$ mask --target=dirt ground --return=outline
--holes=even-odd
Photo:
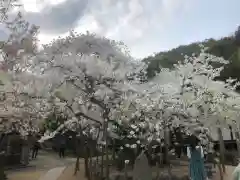
[[[74,174],[75,161],[66,159],[63,160],[53,156],[53,155],[44,154],[34,163],[36,164],[36,168],[32,169],[23,169],[14,171],[10,171],[8,174],[8,180],[37,180],[43,175],[50,169],[56,167],[58,167],[67,166],[67,167],[60,176],[57,180],[87,180],[84,176],[84,163],[82,159],[80,162],[80,172],[79,170],[76,176],[72,175]],[[172,170],[172,174],[187,174],[188,172],[188,165],[187,161],[176,161],[173,166]],[[226,166],[226,172],[224,180],[232,180],[232,171],[233,173],[235,167],[233,166]],[[217,169],[216,168],[216,173],[212,179],[213,180],[220,180],[220,177]],[[165,168],[160,171],[163,173],[167,173]]]
[[[67,157],[63,159],[60,159],[56,153],[51,153],[43,151],[40,151],[38,156],[37,159],[30,161],[29,167],[23,168],[19,168],[8,170],[6,172],[8,179],[9,180],[37,180],[47,172],[51,169],[54,168],[59,167],[68,166],[74,163],[75,161],[75,159],[73,158],[69,158]]]
[[[47,172],[43,171],[34,171],[36,172],[30,171],[21,171],[9,174],[8,175],[8,180],[37,180],[45,173]],[[75,166],[73,163],[72,165],[67,167],[62,174],[58,179],[59,180],[86,180],[86,178],[84,176],[84,168],[82,163],[80,166],[80,172],[79,170],[76,176],[73,175]],[[227,166],[226,169],[226,173],[224,177],[224,180],[232,180],[232,172],[233,172],[235,167],[231,166]],[[172,172],[173,174],[185,172],[187,171],[186,167],[183,168],[185,169],[174,169]],[[217,172],[212,180],[220,180],[220,177],[218,171]]]
[[[16,172],[12,173],[12,172],[7,175],[8,180],[37,180],[43,175],[47,172],[45,171],[18,171],[20,172]]]
[[[86,180],[86,178],[84,176],[84,165],[82,164],[80,164],[80,172],[79,170],[76,176],[73,175],[74,171],[75,164],[71,164],[73,165],[67,167],[62,174],[58,179],[59,180]],[[173,168],[172,170],[172,174],[187,174],[188,170],[188,168],[187,166],[183,166],[180,168]],[[224,179],[225,180],[232,180],[232,176],[231,175],[235,167],[231,166],[226,166],[226,173]],[[218,171],[217,171],[212,180],[220,180],[220,177]]]

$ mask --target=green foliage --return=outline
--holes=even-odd
[[[225,67],[220,76],[218,79],[223,81],[229,78],[229,77],[236,78],[240,81],[240,61],[238,57],[238,47],[236,43],[235,42],[235,37],[231,36],[229,37],[225,37],[219,40],[211,39],[206,40],[203,42],[198,42],[187,45],[181,46],[178,47],[169,51],[159,53],[154,56],[152,56],[148,57],[143,60],[144,62],[148,63],[147,73],[148,77],[148,78],[152,78],[158,72],[159,72],[161,68],[173,68],[174,63],[175,64],[179,61],[183,61],[185,55],[190,56],[195,55],[195,56],[199,55],[201,49],[199,45],[201,44],[205,47],[209,47],[208,48],[207,52],[219,57],[223,57],[225,60],[229,60],[229,64],[225,66]]]
[[[65,119],[61,117],[56,115],[53,113],[49,115],[45,120],[44,125],[45,129],[50,130],[52,132],[56,130],[59,126],[61,124],[65,121]]]

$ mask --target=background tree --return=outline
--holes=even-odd
[[[201,45],[208,48],[207,52],[218,57],[222,57],[226,60],[230,62],[225,65],[223,70],[222,70],[220,75],[215,79],[219,80],[224,81],[231,77],[231,78],[235,79],[236,78],[239,82],[239,67],[238,48],[238,44],[236,40],[238,37],[238,29],[234,35],[222,38],[217,40],[215,39],[207,39],[202,42],[197,42],[187,45],[182,45],[178,47],[168,51],[158,53],[152,56],[147,57],[143,59],[143,62],[147,62],[148,66],[147,70],[149,79],[155,76],[156,72],[159,72],[161,68],[168,68],[173,69],[175,64],[179,61],[184,61],[184,55],[190,56],[195,55],[193,56],[198,56],[201,52]],[[212,63],[214,68],[218,68],[220,64],[216,63]]]

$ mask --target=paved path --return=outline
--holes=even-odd
[[[30,161],[29,167],[17,169],[14,169],[6,171],[9,180],[28,180],[26,179],[33,180],[39,180],[39,178],[43,178],[46,174],[46,179],[48,172],[50,177],[52,176],[53,178],[53,172],[57,174],[59,172],[59,173],[63,171],[65,167],[69,165],[74,163],[76,160],[75,158],[71,158],[65,157],[67,158],[61,159],[59,158],[57,153],[49,152],[42,152],[41,150],[37,158],[37,159]],[[51,178],[48,180],[55,180],[55,179]],[[59,177],[56,174],[56,179]],[[40,179],[40,180],[44,180],[42,179]]]
[[[40,180],[38,179],[42,176],[47,172],[43,171],[17,171],[19,172],[15,172],[7,173],[7,176],[8,180]]]
[[[224,175],[224,180],[232,180],[232,174],[235,168],[234,166],[226,166],[226,173]],[[215,177],[214,176],[213,180],[220,180],[220,174],[218,169],[217,168],[217,173]]]
[[[84,162],[80,163],[80,171],[78,171],[76,175],[72,175],[74,174],[75,164],[72,165],[67,167],[59,177],[57,180],[87,180],[84,174],[85,174],[84,171],[85,173],[84,168],[84,163],[82,163]]]
[[[60,167],[54,168],[50,170],[45,174],[38,179],[40,180],[57,180],[63,172],[64,171],[66,167],[64,166],[65,167]]]
[[[68,157],[64,158],[59,158],[58,154],[53,152],[40,152],[40,153],[36,160],[31,161],[30,166],[31,164],[34,168],[35,167],[40,170],[49,170],[53,168],[66,166],[71,164],[75,162],[76,160],[76,158],[72,158]]]
[[[16,169],[7,171],[8,179],[9,180],[63,180],[79,180],[79,179],[83,180],[85,179],[84,174],[84,165],[83,160],[81,160],[80,167],[81,170],[79,171],[77,176],[73,176],[75,161],[77,160],[74,158],[68,158],[60,159],[56,153],[48,152],[40,152],[40,153],[37,159],[32,161],[31,161],[30,165],[32,166],[26,168]],[[227,172],[224,180],[231,180],[231,174],[235,167],[229,167],[231,166],[227,167]],[[220,178],[218,172],[213,179],[214,180],[219,180]],[[180,162],[178,163],[184,166],[186,163],[182,163]]]

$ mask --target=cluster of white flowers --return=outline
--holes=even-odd
[[[221,126],[231,123],[239,117],[239,104],[240,96],[233,91],[240,84],[231,79],[225,83],[214,81],[224,67],[212,68],[211,62],[223,64],[228,62],[220,58],[202,52],[198,57],[186,57],[184,62],[177,63],[174,70],[163,70],[153,79],[146,82],[142,80],[146,74],[146,64],[134,61],[126,52],[127,50],[116,42],[90,34],[78,34],[72,31],[66,38],[60,38],[45,46],[40,50],[32,52],[22,51],[14,56],[8,56],[3,60],[8,67],[8,72],[11,77],[12,91],[15,98],[10,106],[17,107],[20,112],[29,112],[27,118],[37,124],[37,119],[41,119],[54,112],[68,119],[57,129],[67,128],[75,131],[81,135],[89,135],[104,143],[108,138],[117,134],[118,138],[133,138],[137,140],[132,144],[125,144],[126,147],[136,148],[137,145],[144,146],[153,140],[161,140],[165,130],[172,127],[184,126],[187,132],[191,133],[200,125],[207,128],[217,123]],[[26,21],[21,21],[22,17],[20,13],[8,28],[12,33],[9,42],[16,42],[22,39],[30,38],[34,44],[37,31],[37,27],[30,28]],[[112,121],[126,129],[124,134],[116,130],[116,125],[110,126]],[[26,25],[21,28],[17,26],[19,21]],[[21,31],[13,31],[14,27],[22,29]],[[1,16],[6,15],[6,12],[1,12]],[[5,17],[4,22],[10,24]],[[105,128],[107,132],[103,132]]]

